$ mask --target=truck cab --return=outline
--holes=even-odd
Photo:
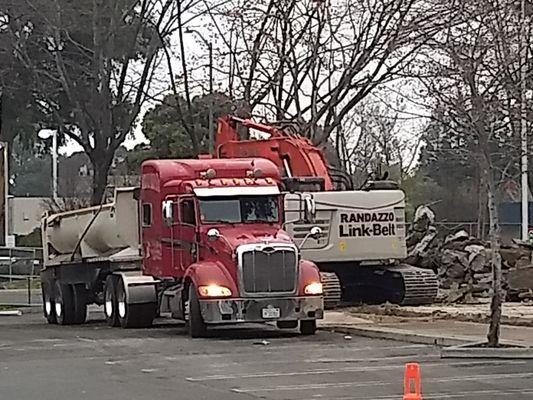
[[[142,272],[164,282],[165,288],[162,292],[161,311],[171,313],[173,317],[188,320],[192,336],[203,336],[208,325],[217,324],[276,321],[280,327],[294,327],[299,322],[302,333],[314,333],[317,318],[321,318],[323,313],[322,289],[318,270],[313,263],[301,259],[298,248],[283,228],[283,200],[279,187],[280,178],[278,169],[272,162],[262,159],[203,160],[155,160],[143,162],[140,195],[141,218]]]

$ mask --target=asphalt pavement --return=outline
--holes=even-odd
[[[438,349],[431,346],[357,337],[347,340],[343,334],[323,331],[312,337],[303,337],[292,331],[280,331],[272,327],[259,325],[221,329],[212,332],[213,337],[206,339],[189,339],[183,324],[159,322],[155,328],[143,330],[126,330],[106,327],[100,313],[94,313],[87,325],[64,327],[47,325],[39,314],[29,314],[18,317],[0,317],[0,399],[34,400],[89,399],[93,400],[180,399],[202,400],[277,399],[297,400],[320,399],[340,400],[375,399],[402,399],[403,364],[415,361],[421,364],[424,399],[533,399],[533,360],[440,360]]]

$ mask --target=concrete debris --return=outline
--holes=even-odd
[[[414,221],[417,222],[423,219],[425,219],[430,222],[429,223],[433,224],[435,221],[435,215],[434,213],[429,207],[425,206],[419,206],[415,212]]]
[[[438,300],[447,303],[476,303],[484,301],[491,296],[492,275],[491,270],[491,258],[492,254],[489,243],[481,241],[462,230],[450,233],[433,225],[434,214],[425,207],[421,211],[417,210],[417,216],[407,236],[408,256],[405,262],[418,267],[432,269],[439,277],[439,291]],[[516,239],[513,244],[501,247],[502,266],[504,278],[504,283],[503,287],[507,295],[507,300],[520,301],[530,301],[533,297],[533,264],[532,259],[533,245]]]

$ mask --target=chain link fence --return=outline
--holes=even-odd
[[[449,233],[453,233],[462,230],[466,231],[470,236],[477,237],[484,239],[488,238],[489,230],[489,224],[484,224],[483,231],[480,236],[479,225],[477,222],[435,222],[435,225],[442,231]],[[521,224],[513,223],[502,223],[500,224],[502,239],[502,243],[508,245],[512,244],[513,239],[521,239]]]

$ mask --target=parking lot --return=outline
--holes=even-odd
[[[422,365],[424,399],[533,399],[533,360],[440,360],[438,349],[430,346],[355,337],[348,341],[343,334],[323,331],[312,337],[302,337],[292,331],[279,331],[273,327],[253,326],[216,330],[211,339],[189,339],[183,325],[160,322],[155,328],[144,330],[123,330],[106,326],[97,312],[86,325],[65,327],[46,325],[39,314],[29,314],[18,317],[0,317],[0,399],[41,399],[45,400],[82,399],[211,399],[215,400],[244,399],[401,399],[403,367],[406,362],[417,361]]]

